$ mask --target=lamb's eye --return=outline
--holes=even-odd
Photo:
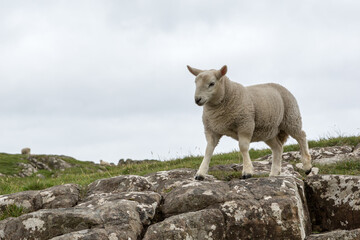
[[[215,85],[215,84],[216,83],[212,82],[209,84],[209,88]]]

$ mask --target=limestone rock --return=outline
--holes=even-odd
[[[358,228],[358,229],[346,231],[347,230],[338,230],[321,234],[317,234],[311,235],[306,238],[306,240],[359,240],[360,238],[360,228]]]
[[[331,164],[351,158],[360,158],[360,152],[359,148],[352,149],[352,147],[348,146],[332,146],[334,147],[313,148],[309,150],[312,160],[312,164]],[[300,161],[301,157],[299,151],[290,151],[292,152],[287,152],[282,155],[284,161]],[[272,157],[271,155],[267,155],[258,159],[258,160],[262,160],[271,161]]]
[[[252,162],[254,169],[254,174],[257,176],[267,176],[270,174],[272,162],[271,161],[263,160],[261,161],[254,161]],[[227,165],[216,165],[209,168],[209,171],[217,171],[238,172],[242,171],[244,165],[240,164],[229,164]],[[302,178],[300,174],[296,171],[292,165],[286,162],[282,162],[281,172],[280,176],[291,176],[296,177],[300,179]]]
[[[229,183],[230,187],[230,192],[226,202],[219,205],[219,209],[224,213],[226,225],[226,239],[303,239],[310,233],[311,229],[309,215],[306,206],[306,200],[304,194],[304,188],[302,182],[295,178],[291,177],[275,177],[271,178],[266,178],[242,180],[234,180]]]
[[[140,176],[130,175],[125,175],[123,176],[119,176],[106,179],[100,179],[90,184],[89,183],[88,189],[87,196],[89,196],[93,194],[101,193],[120,192],[141,191],[145,191],[151,189],[151,185],[146,178]]]
[[[77,207],[84,207],[93,208],[107,203],[116,202],[122,200],[128,200],[133,201],[137,204],[136,208],[139,214],[141,222],[144,224],[149,225],[154,217],[159,206],[161,201],[161,195],[157,193],[149,191],[142,192],[132,192],[110,193],[105,193],[92,195],[84,200],[81,204],[77,205]]]
[[[57,186],[42,190],[36,191],[28,191],[5,195],[0,195],[0,212],[4,210],[6,206],[15,204],[19,207],[23,207],[27,212],[32,212],[41,209],[65,208],[72,207],[76,205],[79,199],[80,189],[78,185],[74,184],[66,184],[64,185]]]
[[[68,168],[72,167],[72,165],[62,159],[61,160],[61,156],[53,156],[43,155],[45,156],[37,155],[32,155],[29,160],[32,165],[36,168],[38,169],[53,170],[62,170],[62,171]]]
[[[223,216],[218,209],[207,209],[201,211],[186,213],[174,216],[167,219],[159,223],[151,225],[147,230],[143,240],[155,240],[153,239],[161,240],[174,239],[178,240],[183,239],[193,240],[198,239],[207,239],[220,240],[225,239],[225,224]]]
[[[170,192],[165,195],[164,199],[164,203],[162,207],[162,211],[166,217],[177,214],[182,213],[200,210],[208,207],[217,203],[224,202],[226,194],[229,190],[228,184],[221,182],[214,182],[194,181],[187,184],[181,185],[173,189],[170,189]]]
[[[83,209],[44,209],[36,212],[23,215],[17,218],[10,218],[0,221],[0,236],[2,235],[5,240],[14,240],[47,239],[67,233],[80,230],[92,228],[93,226],[97,226],[101,224],[101,218],[97,212],[90,212]]]
[[[309,209],[311,214],[311,218],[314,230],[322,232],[323,231],[330,231],[338,229],[354,229],[360,227],[360,176],[329,175],[317,175],[308,178],[306,181]]]
[[[38,169],[30,164],[24,163],[18,163],[18,165],[21,169],[21,171],[16,175],[20,177],[25,177],[32,176],[34,173],[38,172]]]
[[[36,212],[23,215],[17,218],[10,218],[0,221],[0,239],[14,240],[47,239],[63,235],[68,239],[79,234],[85,239],[88,237],[102,237],[106,236],[110,239],[121,239],[125,240],[129,239],[137,239],[142,232],[143,228],[137,209],[137,205],[134,201],[120,200],[106,203],[102,205],[93,208],[83,207],[52,209],[44,209]],[[91,231],[86,229],[100,228],[104,230]]]
[[[193,182],[196,171],[197,170],[191,169],[174,169],[176,170],[165,171],[161,171],[154,173],[153,173],[146,175],[146,179],[152,184],[151,190],[156,192],[163,193],[172,189],[175,187],[188,183]]]
[[[75,240],[73,239],[80,240],[89,240],[93,239],[100,240],[107,240],[111,239],[110,237],[114,235],[108,234],[108,232],[104,229],[98,228],[94,228],[92,229],[87,229],[79,231],[69,233],[56,237],[50,239],[53,240]]]

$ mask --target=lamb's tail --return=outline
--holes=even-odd
[[[280,141],[283,146],[287,140],[289,136],[285,131],[281,130],[280,131],[277,136],[278,140]]]

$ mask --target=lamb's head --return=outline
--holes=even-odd
[[[224,83],[223,78],[227,71],[227,66],[225,65],[219,70],[201,70],[187,66],[188,70],[194,75],[196,76],[195,83],[196,83],[195,100],[196,104],[200,106],[207,104],[216,105],[221,102],[225,94],[224,89]]]

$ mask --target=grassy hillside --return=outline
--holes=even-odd
[[[137,175],[143,175],[154,172],[179,168],[190,168],[197,169],[201,162],[203,156],[189,156],[184,158],[161,162],[134,164],[108,167],[100,166],[90,162],[79,161],[71,157],[59,156],[62,159],[74,165],[74,167],[62,171],[53,171],[41,170],[38,172],[46,177],[42,180],[35,175],[25,178],[19,178],[7,176],[5,177],[0,177],[0,195],[29,190],[38,190],[57,185],[68,183],[76,183],[84,186],[98,179],[130,174]],[[8,175],[12,175],[20,171],[17,165],[20,162],[26,163],[27,159],[23,155],[15,154],[10,154],[0,153],[0,173]],[[309,141],[310,148],[343,145],[347,145],[354,146],[360,143],[360,136],[326,138],[315,141]],[[360,161],[353,161],[346,164],[339,164],[322,168],[320,173],[345,174],[360,174]],[[239,163],[240,156],[237,150],[229,153],[215,155],[212,159],[210,166],[222,164]],[[250,155],[253,160],[271,153],[270,149],[256,150],[250,149]],[[285,152],[298,150],[298,145],[289,145],[284,148]]]

